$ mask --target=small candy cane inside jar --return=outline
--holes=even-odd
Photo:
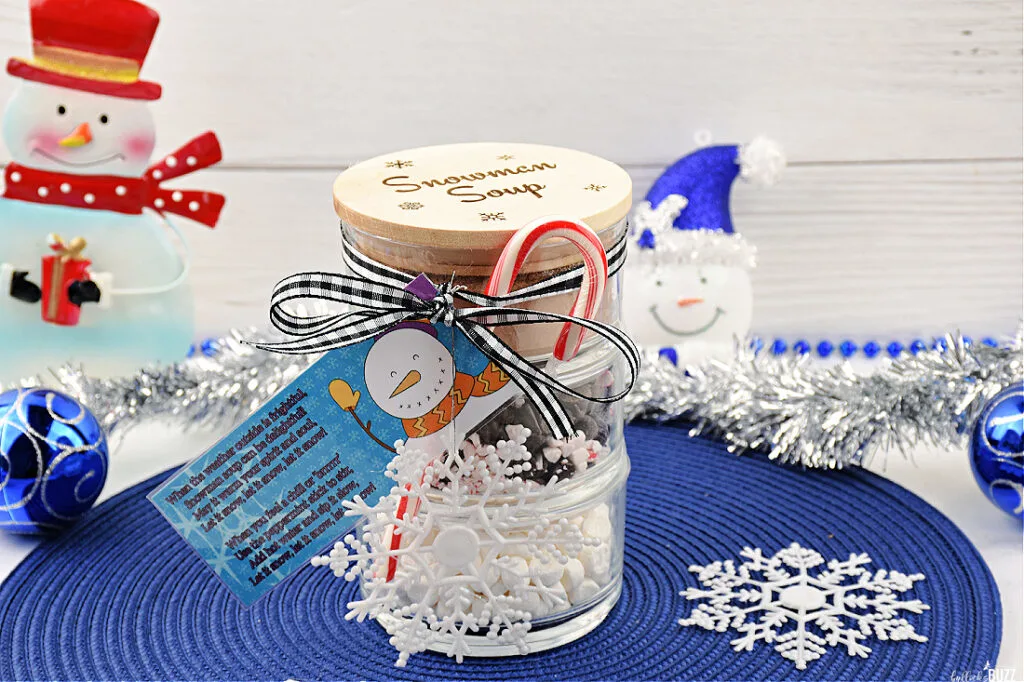
[[[552,648],[581,637],[602,622],[621,592],[626,477],[630,468],[622,435],[621,403],[592,401],[557,393],[577,433],[572,438],[556,438],[536,406],[522,394],[459,437],[456,451],[409,460],[384,508],[352,541],[377,559],[372,581],[363,576],[363,595],[370,601],[397,590],[402,607],[375,616],[400,643],[421,613],[475,623],[466,640],[469,656],[509,655]],[[424,148],[392,153],[356,165],[341,174],[334,185],[334,201],[348,252],[357,254],[364,274],[377,266],[454,284],[472,293],[510,297],[505,307],[572,315],[618,327],[620,315],[620,269],[632,192],[629,176],[617,165],[582,152],[539,145],[483,143]],[[560,321],[495,327],[493,331],[515,352],[583,396],[605,398],[619,393],[625,385],[624,357],[599,335]],[[514,300],[523,290],[549,284],[551,292],[544,297]],[[338,549],[322,562],[342,572],[347,550]],[[441,634],[426,647],[451,653],[452,642]],[[530,625],[520,642],[513,635],[524,618]],[[450,576],[451,584],[431,585],[429,576]],[[577,269],[585,274],[571,286],[561,286]]]

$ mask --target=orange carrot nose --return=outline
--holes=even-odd
[[[410,370],[397,387],[388,398],[392,398],[407,390],[419,382],[422,378],[421,373],[416,370]]]
[[[72,133],[60,140],[58,144],[63,147],[74,148],[84,146],[93,140],[90,127],[88,123],[81,123]]]
[[[682,298],[677,301],[677,307],[686,307],[705,302],[703,298]]]

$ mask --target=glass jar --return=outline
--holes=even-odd
[[[577,640],[598,626],[613,608],[621,594],[624,546],[626,480],[629,472],[629,458],[621,448],[583,473],[556,484],[556,493],[542,500],[530,501],[528,512],[502,530],[508,544],[488,560],[487,532],[475,527],[476,540],[470,550],[475,566],[487,579],[471,587],[467,611],[478,613],[489,603],[483,583],[501,597],[517,599],[516,607],[529,611],[531,627],[519,644],[487,636],[487,628],[471,629],[465,640],[467,656],[507,656],[550,649]],[[423,544],[417,557],[401,556],[396,567],[400,571],[410,562],[428,562],[436,568],[460,570],[449,563],[450,556],[465,556],[465,515],[432,509],[434,531]],[[553,558],[547,561],[527,550],[527,533],[540,527],[556,528],[561,522],[589,543],[563,564]],[[429,650],[451,654],[455,639],[443,633],[426,644]],[[388,611],[376,618],[391,634],[397,633],[401,616]],[[424,589],[403,591],[401,604],[408,605],[424,601]],[[492,517],[500,515],[507,498],[497,498],[484,504],[485,512]],[[450,614],[442,603],[429,603],[439,619]],[[369,583],[362,584],[364,598],[371,596]],[[464,571],[469,580],[476,571]],[[450,537],[461,537],[455,545]]]
[[[584,153],[539,145],[480,143],[407,150],[359,163],[340,175],[334,186],[334,200],[346,244],[361,255],[412,276],[424,273],[435,283],[450,281],[473,292],[483,293],[502,250],[518,228],[544,216],[572,216],[593,228],[607,251],[626,236],[625,217],[631,205],[631,181],[617,165]],[[522,397],[510,401],[466,434],[459,434],[460,451],[475,453],[517,441],[515,477],[527,487],[519,490],[527,496],[521,530],[512,525],[509,546],[490,555],[515,582],[493,581],[529,613],[532,626],[524,639],[531,652],[567,643],[591,630],[604,619],[621,592],[625,491],[629,463],[623,439],[623,416],[621,403],[602,403],[558,394],[578,432],[574,439],[557,440],[534,407]],[[494,328],[494,332],[517,353],[585,396],[606,397],[622,391],[625,380],[624,360],[603,339],[589,333],[576,356],[563,362],[552,362],[552,352],[562,324],[547,323]],[[561,239],[542,243],[530,252],[512,290],[540,282],[583,264],[578,250]],[[570,538],[545,569],[513,539],[530,527],[560,527]],[[482,548],[488,537],[484,529],[469,531],[459,523],[465,508],[432,508],[438,528],[459,526],[463,544],[451,551],[435,552],[440,566],[451,556],[476,556],[471,535]],[[618,327],[621,310],[621,275],[613,273],[595,319]],[[521,652],[523,648],[479,634],[468,636],[469,655],[503,655]],[[515,305],[522,308],[569,314],[577,294],[576,290]],[[466,506],[482,505],[483,518],[504,514],[502,496],[481,500],[468,496]],[[455,542],[441,530],[416,545],[431,555],[433,541]],[[389,629],[397,628],[400,615],[385,613],[377,619]],[[442,636],[429,646],[444,651],[451,644]],[[443,497],[448,482],[427,495]],[[423,594],[406,594],[406,603],[415,603]],[[481,585],[478,596],[489,592]]]

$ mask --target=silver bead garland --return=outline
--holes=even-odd
[[[758,354],[740,344],[733,362],[710,361],[698,367],[678,368],[649,350],[633,391],[625,400],[626,419],[684,419],[694,422],[693,435],[703,434],[723,439],[732,451],[763,450],[779,462],[826,469],[866,463],[878,450],[905,450],[922,441],[941,448],[961,448],[964,442],[963,427],[974,423],[985,402],[1009,384],[1022,380],[1022,335],[1019,331],[1014,341],[1002,347],[969,346],[958,333],[946,336],[947,349],[904,355],[870,375],[857,374],[847,361],[828,367],[813,364],[809,358]],[[213,344],[217,351],[210,357],[199,355],[170,366],[144,368],[128,378],[92,379],[80,368],[66,366],[53,372],[57,388],[89,407],[112,436],[122,436],[131,427],[148,422],[162,422],[185,428],[228,429],[235,425],[309,366],[317,357],[279,355],[256,349],[242,341],[264,338],[254,332],[233,331]],[[53,385],[52,381],[36,378],[23,381],[21,385]]]
[[[940,448],[962,448],[965,441],[964,428],[973,424],[986,401],[1011,383],[1022,380],[1022,337],[1019,331],[1014,341],[997,348],[968,345],[958,333],[945,336],[947,348],[900,356],[871,375],[858,374],[847,361],[828,367],[813,365],[808,356],[792,357],[757,354],[745,344],[738,345],[734,362],[712,360],[699,367],[679,368],[649,351],[632,393],[626,399],[626,419],[643,418],[665,420],[680,418],[695,422],[691,435],[704,434],[723,439],[732,451],[763,450],[779,462],[819,468],[835,468],[866,463],[876,452],[887,450],[905,451],[922,441]]]

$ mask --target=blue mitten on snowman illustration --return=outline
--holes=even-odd
[[[776,182],[786,162],[779,145],[760,137],[745,145],[720,145],[698,149],[670,166],[656,181],[634,213],[623,310],[626,329],[640,346],[659,349],[662,356],[679,365],[695,364],[709,358],[727,359],[733,356],[735,342],[748,336],[753,312],[753,294],[750,274],[756,263],[756,249],[734,230],[730,212],[730,191],[737,176],[764,186]]]
[[[180,361],[185,355],[193,335],[193,299],[187,283],[188,263],[168,236],[178,230],[166,217],[172,213],[213,228],[226,201],[214,192],[165,188],[161,184],[220,162],[221,148],[213,132],[204,133],[151,166],[157,136],[149,103],[161,97],[161,86],[138,77],[160,20],[155,10],[133,0],[30,0],[33,58],[11,58],[6,71],[20,81],[2,117],[2,138],[13,161],[5,167],[0,213],[0,328],[0,382],[11,381],[71,362],[81,363],[90,375],[128,374],[146,363]]]
[[[369,438],[387,450],[395,451],[384,439],[395,435],[394,428],[400,423],[402,439],[408,447],[435,457],[452,448],[456,439],[480,424],[520,392],[507,374],[493,362],[488,360],[459,333],[423,320],[410,320],[398,324],[378,335],[366,351],[362,381],[375,409],[392,418],[391,427],[376,434],[370,419],[364,422],[356,411],[361,393],[352,389],[345,379],[336,379],[329,385],[329,392],[339,407],[348,412]]]

